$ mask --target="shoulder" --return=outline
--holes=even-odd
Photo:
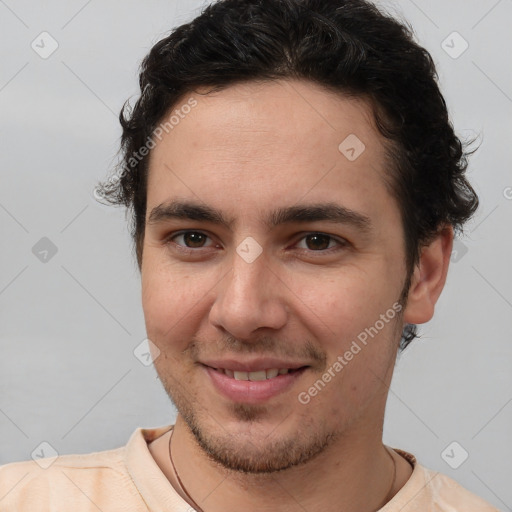
[[[124,462],[124,447],[110,450],[80,455],[63,455],[58,457],[10,463],[0,467],[0,510],[7,512],[39,512],[51,510],[61,510],[54,507],[63,506],[63,510],[72,503],[76,511],[91,510],[104,506],[109,510],[118,510],[121,495],[127,498],[131,493],[135,499],[138,493],[126,469]]]
[[[421,478],[419,483],[423,482],[425,495],[432,508],[430,509],[436,512],[451,512],[455,510],[464,510],[464,512],[499,512],[499,510],[479,496],[470,491],[453,479],[443,473],[431,470],[418,464],[416,470]]]

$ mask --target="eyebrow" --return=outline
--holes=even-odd
[[[271,212],[264,221],[267,228],[271,229],[283,224],[300,223],[310,223],[320,221],[353,226],[365,233],[371,232],[372,224],[370,218],[365,215],[332,202],[310,204],[296,205],[278,208]],[[152,225],[175,219],[201,221],[223,226],[231,230],[235,224],[235,220],[224,215],[224,213],[207,205],[190,201],[173,200],[160,204],[152,209],[147,222]]]

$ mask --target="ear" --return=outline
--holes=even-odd
[[[425,323],[433,317],[435,305],[444,287],[452,250],[454,234],[452,226],[445,226],[438,233],[431,243],[423,248],[421,252],[420,260],[415,268],[412,278],[403,319],[405,323],[418,324]]]

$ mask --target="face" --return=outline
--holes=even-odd
[[[166,390],[201,447],[214,459],[229,468],[253,472],[273,471],[298,465],[316,456],[337,440],[379,431],[403,322],[400,299],[406,276],[404,239],[398,206],[386,187],[383,141],[373,123],[370,108],[364,101],[342,97],[304,81],[241,84],[207,95],[192,93],[172,110],[188,103],[195,106],[183,109],[178,123],[156,143],[150,158],[146,225],[142,264],[142,299],[148,337],[160,352],[154,364]]]

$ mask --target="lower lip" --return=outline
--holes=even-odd
[[[260,381],[253,381],[237,380],[226,375],[208,366],[203,366],[207,372],[214,385],[217,390],[232,401],[255,404],[263,402],[289,389],[304,372],[307,368],[305,367],[287,374],[277,376],[273,378]]]

